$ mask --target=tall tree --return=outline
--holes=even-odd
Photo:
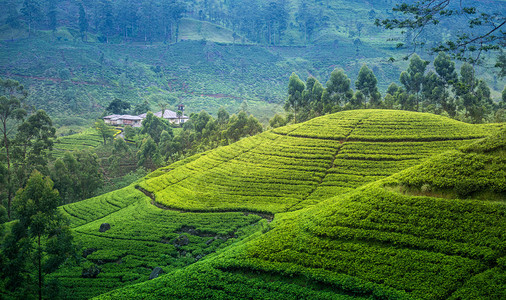
[[[160,19],[156,15],[159,10],[157,10],[155,2],[151,0],[145,0],[140,3],[139,13],[138,14],[139,28],[143,35],[144,42],[152,41],[155,29],[158,27],[157,21]]]
[[[402,72],[400,76],[400,81],[405,87],[407,92],[416,95],[416,110],[419,111],[419,95],[424,78],[425,70],[428,62],[421,59],[417,54],[413,54],[410,60],[409,66],[407,70]]]
[[[43,281],[45,275],[55,271],[64,261],[74,253],[71,233],[66,221],[57,208],[59,203],[59,196],[58,191],[53,189],[53,183],[49,177],[45,177],[39,172],[34,170],[27,182],[26,187],[18,191],[14,200],[14,208],[19,219],[19,226],[15,229],[23,232],[20,236],[26,237],[36,245],[35,249],[24,254],[26,259],[33,258],[34,262],[34,266],[37,271],[36,280],[38,288],[38,298],[42,300],[43,294]]]
[[[323,112],[323,107],[322,98],[324,91],[322,84],[314,77],[310,76],[306,81],[306,85],[303,94],[303,105],[307,115],[309,113],[315,115],[321,115]],[[308,118],[312,116],[308,116]]]
[[[226,130],[225,135],[230,142],[234,142],[245,136],[250,136],[262,132],[262,127],[258,120],[252,116],[248,116],[243,110],[236,115],[232,115],[230,119]]]
[[[230,116],[228,112],[227,112],[223,106],[221,106],[217,114],[217,118],[220,125],[224,125],[228,123]]]
[[[271,128],[275,128],[279,127],[284,126],[287,124],[287,119],[282,116],[278,114],[275,114],[274,117],[273,117],[269,120],[269,124]]]
[[[26,23],[27,21],[28,27],[28,31],[30,37],[31,34],[33,23],[40,19],[41,13],[40,4],[38,0],[25,0],[21,9],[21,12],[25,18]]]
[[[136,115],[141,115],[139,114],[147,113],[150,109],[150,105],[149,101],[145,100],[144,101],[135,105],[133,109],[133,113]]]
[[[109,41],[109,36],[113,35],[114,29],[114,20],[112,4],[110,1],[104,1],[100,4],[102,5],[102,9],[99,20],[100,20],[99,29],[100,33],[104,36],[105,36],[105,42],[108,43]]]
[[[82,40],[85,41],[87,40],[87,33],[89,25],[84,7],[82,3],[79,3],[79,18],[78,20],[81,37]]]
[[[300,2],[296,15],[296,19],[299,25],[299,29],[303,32],[304,36],[304,40],[306,44],[311,42],[312,37],[314,32],[318,25],[318,13],[315,9],[315,6],[311,4],[308,0],[304,0]]]
[[[57,18],[57,9],[56,4],[57,6],[57,0],[48,0],[48,7],[47,11],[48,25],[52,32],[54,33],[56,30],[58,21]]]
[[[11,205],[14,189],[12,179],[12,173],[11,140],[13,132],[17,128],[17,124],[23,120],[26,115],[26,111],[22,106],[22,102],[28,95],[23,86],[16,81],[9,79],[4,80],[0,78],[0,131],[2,134],[2,145],[3,147],[2,151],[5,151],[6,164],[7,168],[7,205],[8,217],[11,218]]]
[[[181,20],[183,16],[186,11],[186,5],[183,1],[177,0],[171,0],[166,2],[166,5],[161,7],[165,7],[163,15],[169,21],[167,25],[170,41],[172,41],[172,36],[176,37],[175,38],[175,42],[177,43],[179,36],[179,28]]]
[[[68,152],[61,158],[57,159],[50,171],[51,176],[54,181],[55,186],[60,192],[62,204],[70,203],[89,198],[93,196],[98,188],[103,185],[103,178],[97,154],[87,151],[77,151],[72,153]],[[120,158],[124,158],[121,151],[115,152]]]
[[[294,122],[297,123],[297,114],[300,108],[300,104],[301,104],[303,100],[302,96],[305,88],[304,82],[294,73],[292,73],[289,79],[288,88],[288,98],[285,103],[284,107],[286,111],[292,110],[294,114]]]
[[[107,142],[107,140],[111,139],[114,137],[115,131],[112,127],[106,124],[105,124],[104,120],[100,119],[95,122],[94,125],[95,128],[99,134],[103,139],[104,146]]]
[[[324,96],[327,107],[326,112],[330,112],[330,107],[340,105],[350,101],[353,96],[353,92],[350,87],[351,81],[345,73],[343,69],[339,69],[335,68],[332,72],[329,79],[326,84],[325,96]]]
[[[169,121],[155,116],[150,112],[148,112],[145,119],[142,122],[141,134],[148,134],[157,145],[160,141],[161,134],[164,130],[168,132],[173,137],[173,132],[171,127]]]
[[[437,56],[434,61],[434,66],[435,70],[439,77],[443,86],[443,90],[438,99],[443,109],[452,117],[454,117],[456,113],[456,105],[454,97],[450,97],[450,88],[456,84],[458,80],[458,76],[456,71],[455,64],[451,59],[449,55],[443,52],[439,52]]]
[[[502,97],[502,106],[505,107],[506,107],[506,85],[503,90],[501,95]]]
[[[44,110],[38,110],[37,112],[29,116],[23,123],[19,125],[15,139],[15,145],[13,153],[15,160],[15,168],[18,186],[23,186],[31,172],[36,169],[43,171],[47,174],[47,165],[49,152],[52,148],[54,141],[56,138],[55,134],[56,130],[53,126],[51,119]]]
[[[379,93],[377,89],[377,80],[372,70],[370,69],[364,64],[359,71],[357,79],[355,83],[356,88],[361,91],[364,97],[364,105],[367,109],[367,101],[369,98],[369,102],[373,103],[379,98],[378,95]]]
[[[113,102],[112,100],[111,102],[106,109],[106,111],[115,114],[122,114],[126,113],[127,110],[130,109],[131,105],[129,102],[124,101],[117,98],[114,98]]]
[[[421,92],[423,96],[424,100],[424,111],[429,111],[437,114],[441,113],[440,109],[445,107],[444,103],[446,102],[449,96],[445,89],[443,81],[440,78],[435,72],[431,70],[424,77]]]
[[[454,84],[458,79],[455,67],[455,63],[451,59],[449,55],[443,52],[439,52],[437,56],[434,61],[434,67],[437,73],[446,85]]]
[[[466,112],[466,116],[470,118],[473,123],[481,123],[484,117],[489,111],[492,105],[492,101],[490,97],[490,89],[484,81],[476,79],[474,73],[474,67],[467,63],[464,63],[461,67],[459,80],[456,84],[455,88],[455,92],[461,101],[462,105]]]
[[[157,145],[150,135],[143,140],[140,148],[138,152],[137,151],[138,166],[144,166],[149,169],[154,169],[160,166],[163,161],[161,156],[158,150]],[[159,139],[162,137],[160,133]]]

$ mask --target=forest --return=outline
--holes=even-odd
[[[506,136],[506,5],[505,1],[278,0],[229,1],[225,0],[145,0],[136,2],[120,0],[5,0],[0,5],[0,299],[275,299],[501,299],[506,293],[506,257],[504,252],[506,221]],[[143,116],[139,126],[111,125],[106,116]],[[178,116],[178,122],[162,117],[166,111]]]

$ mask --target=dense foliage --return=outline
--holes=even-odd
[[[350,80],[343,70],[336,68],[330,75],[325,87],[314,77],[310,76],[305,83],[294,73],[290,76],[288,84],[288,96],[285,102],[285,109],[289,114],[285,121],[301,122],[318,116],[342,110],[362,108],[385,108],[427,112],[449,116],[453,118],[472,123],[481,123],[489,121],[501,122],[504,118],[506,102],[502,101],[494,103],[491,97],[491,91],[486,82],[476,77],[474,67],[466,63],[462,65],[459,77],[454,63],[447,54],[440,52],[433,62],[434,70],[426,71],[430,61],[424,61],[416,53],[411,57],[407,70],[400,73],[399,80],[403,86],[392,83],[388,88],[382,100],[377,87],[377,80],[373,72],[364,64],[358,74],[355,84],[356,92],[351,89]]]
[[[59,195],[57,190],[53,189],[53,183],[49,177],[45,177],[39,172],[34,170],[28,180],[25,187],[19,189],[14,199],[13,206],[17,220],[10,224],[11,228],[3,238],[0,247],[0,262],[2,285],[0,289],[2,297],[17,299],[23,298],[27,299],[34,298],[36,294],[39,300],[57,296],[57,291],[45,278],[75,254],[72,242],[72,236],[65,217],[58,211]]]

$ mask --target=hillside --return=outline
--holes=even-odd
[[[356,77],[363,62],[355,58],[355,46],[348,41],[303,47],[266,47],[259,45],[218,43],[202,40],[186,40],[173,44],[117,44],[85,43],[78,41],[53,41],[47,34],[27,39],[0,41],[0,76],[20,81],[29,91],[28,103],[45,110],[52,115],[58,125],[82,125],[83,120],[69,115],[78,115],[87,120],[98,117],[115,97],[134,104],[149,101],[153,109],[157,109],[157,102],[166,101],[172,110],[180,102],[185,103],[187,113],[198,113],[203,109],[214,115],[221,105],[231,113],[237,112],[243,101],[247,102],[249,112],[261,118],[264,123],[274,114],[282,111],[289,76],[293,72],[306,76],[313,75],[323,83],[327,81],[330,73],[338,66],[344,68],[352,80]],[[386,54],[364,45],[362,56],[367,58],[379,81],[379,88],[385,91],[390,82],[397,80],[401,70],[401,66],[393,66],[385,60]]]
[[[117,299],[126,297],[134,299],[153,298],[233,299],[246,297],[288,299],[298,298],[333,299],[502,299],[506,292],[505,238],[506,220],[506,184],[505,179],[506,161],[504,157],[506,143],[504,128],[501,133],[473,144],[442,154],[387,178],[360,187],[353,191],[329,199],[314,206],[294,212],[277,215],[275,220],[262,231],[213,257],[155,280],[108,293],[97,299]],[[459,194],[460,197],[419,196],[395,191],[392,187],[410,184],[413,189],[428,185]],[[495,200],[477,199],[474,195],[492,192]],[[468,187],[474,182],[472,193],[461,193],[463,187]]]
[[[102,137],[97,133],[95,129],[91,128],[79,133],[61,137],[57,139],[54,146],[53,145],[52,157],[57,158],[62,157],[67,151],[71,152],[85,150],[91,150],[97,147],[103,143]]]
[[[67,297],[81,299],[92,297],[117,288],[146,281],[154,267],[160,266],[166,273],[174,271],[170,276],[152,281],[146,285],[118,291],[117,297],[127,297],[125,293],[133,293],[141,298],[158,284],[156,296],[202,297],[210,296],[219,297],[225,292],[235,298],[244,295],[292,298],[296,296],[336,298],[336,285],[346,295],[369,297],[371,293],[389,293],[404,295],[400,290],[407,289],[399,278],[393,277],[386,290],[378,280],[361,274],[365,265],[347,273],[335,264],[346,263],[335,259],[317,275],[311,268],[319,268],[334,253],[317,249],[337,246],[306,229],[308,222],[325,223],[325,211],[349,208],[340,205],[358,197],[366,197],[354,209],[364,208],[379,192],[398,196],[398,201],[411,201],[411,196],[384,189],[376,183],[381,179],[424,161],[434,154],[464,146],[498,131],[499,125],[471,125],[428,114],[381,110],[360,110],[343,112],[314,119],[305,123],[275,129],[230,145],[203,153],[158,170],[126,188],[94,198],[60,207],[62,212],[70,218],[76,241],[82,248],[85,268],[71,263],[55,274],[70,293]],[[375,249],[376,241],[366,248],[376,251],[370,262],[375,265],[386,251],[394,255],[397,250],[386,241],[382,249]],[[365,218],[367,213],[350,211],[343,212],[353,224],[355,218]],[[291,246],[305,253],[303,258],[292,258]],[[377,218],[388,220],[388,198],[384,198],[385,217],[377,213]],[[361,233],[351,231],[341,239],[359,239]],[[430,244],[444,247],[449,241],[438,241],[438,234]],[[481,249],[487,253],[488,262],[496,258],[494,250]],[[353,293],[359,283],[368,291],[363,293]],[[105,232],[98,231],[103,222],[112,226]],[[367,186],[368,194],[356,189],[370,182],[375,182]],[[405,260],[412,259],[411,250],[406,249]],[[358,247],[351,242],[349,250]],[[485,266],[476,261],[479,270]],[[494,217],[486,221],[495,224]],[[250,286],[259,286],[253,292]],[[217,250],[220,255],[212,256]]]
[[[148,100],[154,110],[158,102],[166,102],[172,107],[183,101],[189,113],[199,113],[202,109],[215,114],[221,105],[232,113],[237,112],[243,101],[247,101],[248,109],[264,123],[277,112],[281,112],[285,100],[288,78],[293,71],[305,78],[312,75],[324,84],[334,68],[343,68],[353,84],[362,65],[367,64],[375,73],[380,91],[384,94],[390,83],[399,81],[399,75],[407,66],[407,62],[399,60],[412,49],[397,49],[396,45],[409,39],[398,31],[383,30],[374,25],[374,19],[397,16],[391,10],[393,1],[374,1],[269,1],[263,0],[251,2],[207,1],[170,1],[170,5],[183,4],[183,10],[163,6],[159,1],[145,1],[128,5],[123,1],[85,1],[42,2],[37,18],[30,23],[22,11],[23,1],[0,1],[0,7],[4,13],[0,15],[0,76],[18,80],[30,90],[29,104],[50,112],[58,126],[75,125],[84,126],[87,120],[97,118],[115,97],[136,104]],[[499,98],[505,82],[485,68],[478,68],[477,74],[490,85],[494,99]],[[480,11],[489,12],[491,7],[504,8],[504,1],[486,0],[475,4]],[[440,39],[452,33],[446,30],[429,31],[427,48]],[[86,30],[82,29],[79,19],[81,6],[88,25]],[[424,49],[417,49],[425,60],[433,60]],[[493,65],[496,60],[483,54],[487,66]],[[395,63],[389,61],[390,56],[399,59]],[[169,15],[178,10],[177,16]],[[160,5],[157,9],[149,5]]]
[[[181,167],[170,166],[164,169],[167,173],[140,183],[141,187],[154,195],[158,203],[172,208],[188,210],[240,210],[273,213],[290,211],[306,207],[338,194],[350,191],[364,184],[393,174],[416,164],[434,154],[454,148],[486,135],[494,130],[494,125],[471,125],[430,114],[382,110],[353,110],[314,119],[304,123],[279,128],[210,152]]]

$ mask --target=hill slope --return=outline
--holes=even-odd
[[[504,155],[506,148],[505,130],[493,137],[469,146],[443,154],[385,179],[366,185],[346,194],[332,198],[312,207],[278,216],[268,228],[220,254],[156,280],[104,294],[98,299],[113,299],[127,297],[134,299],[155,298],[233,299],[243,297],[337,299],[357,298],[392,299],[501,299],[505,294],[506,265],[505,238],[506,220],[506,160]],[[410,184],[414,186],[445,184],[438,187],[458,192],[462,178],[479,184],[473,186],[474,193],[494,191],[495,201],[475,199],[472,193],[458,198],[449,198],[409,195],[392,190],[393,186]],[[448,181],[441,170],[450,170],[455,175]],[[494,170],[500,172],[492,181],[489,176]]]
[[[494,125],[471,125],[430,114],[382,110],[354,110],[317,118],[304,123],[276,129],[202,155],[191,162],[179,167],[170,166],[164,169],[166,174],[145,181],[138,184],[144,189],[154,194],[158,203],[172,208],[197,211],[247,210],[271,213],[291,211],[311,205],[338,194],[347,192],[366,183],[378,180],[407,168],[434,154],[468,143],[472,140],[485,136],[494,130]]]
[[[291,231],[295,221],[310,218],[310,211],[317,213],[318,202],[327,205],[326,199],[349,192],[362,185],[386,177],[403,169],[417,164],[434,154],[471,143],[498,130],[496,125],[470,125],[434,115],[398,111],[362,110],[343,112],[318,118],[305,123],[281,128],[194,156],[152,173],[142,180],[126,188],[94,198],[63,206],[61,210],[70,218],[76,241],[81,245],[86,263],[84,267],[70,264],[54,275],[71,291],[67,297],[78,299],[89,298],[117,288],[146,281],[154,267],[159,266],[166,272],[172,272],[201,260],[214,261],[209,255],[251,235],[251,242],[229,253],[238,253],[240,261],[231,256],[223,266],[216,269],[212,264],[198,264],[177,272],[182,275],[180,283],[196,284],[184,276],[193,270],[207,274],[215,282],[214,276],[225,276],[218,283],[227,289],[244,289],[248,294],[249,288],[228,284],[237,281],[259,286],[258,295],[284,295],[289,298],[297,294],[312,298],[326,294],[332,299],[335,295],[334,280],[317,281],[312,289],[306,291],[299,286],[304,277],[298,273],[291,278],[268,272],[259,277],[244,266],[235,266],[241,261],[252,264],[242,247],[266,254],[279,244],[271,242],[270,238],[279,239],[287,247],[297,240]],[[101,223],[108,223],[112,228],[104,232],[99,231]],[[312,234],[298,246],[315,245],[310,239]],[[185,292],[182,284],[175,293],[184,297]],[[367,282],[370,291],[383,288]],[[274,214],[288,211],[296,211],[288,214],[276,214],[274,222],[269,224]],[[223,273],[229,267],[237,272]],[[295,294],[284,294],[295,287]],[[267,247],[265,252],[258,250],[260,246]],[[351,294],[344,290],[343,295]]]

